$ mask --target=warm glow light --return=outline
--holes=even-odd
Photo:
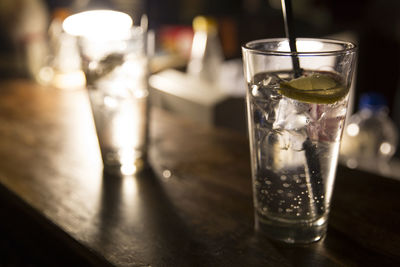
[[[359,133],[359,126],[356,124],[353,123],[348,125],[346,131],[348,135],[353,137],[358,135]]]
[[[352,168],[350,169],[354,169],[357,168],[358,164],[357,160],[353,159],[348,159],[346,162],[347,167]]]
[[[47,66],[42,68],[39,73],[39,81],[45,84],[50,84],[58,88],[63,89],[79,89],[84,88],[86,83],[86,79],[84,73],[80,70],[65,72],[54,71],[53,68]]]
[[[131,149],[137,146],[138,138],[138,132],[135,128],[135,122],[139,120],[138,116],[140,115],[134,109],[133,103],[125,102],[127,103],[120,103],[120,105],[125,105],[122,107],[125,111],[120,113],[119,116],[114,118],[114,126],[115,142],[119,144],[120,147],[125,148],[130,148],[125,151],[121,152],[121,161],[128,162],[134,162],[134,156],[132,153]]]
[[[163,177],[167,179],[171,177],[172,175],[171,171],[167,169],[162,172]]]
[[[193,44],[192,55],[196,57],[200,57],[204,56],[205,50],[206,49],[207,33],[202,32],[198,32],[194,37]]]
[[[137,187],[136,180],[135,181],[134,177],[124,177],[123,182],[123,188],[124,196],[128,199],[126,200],[130,200],[132,196],[136,195],[137,191]]]
[[[104,104],[107,108],[111,108],[112,109],[117,107],[118,105],[118,101],[114,98],[110,96],[105,96],[104,99]]]
[[[380,146],[380,152],[384,155],[389,155],[391,153],[392,149],[391,145],[387,142],[383,142]]]
[[[93,10],[75,14],[70,16],[63,21],[63,29],[69,34],[76,36],[82,36],[91,39],[112,40],[125,39],[129,37],[129,32],[133,23],[131,17],[125,13],[108,10]]]
[[[50,83],[53,78],[54,74],[54,72],[53,68],[46,66],[48,67],[43,67],[39,72],[39,77],[40,81],[46,83]]]
[[[74,71],[66,73],[57,73],[54,75],[53,82],[54,86],[55,86],[62,89],[76,89],[83,88],[85,85],[86,81],[85,76],[83,72],[79,70],[75,71]]]
[[[123,165],[122,164],[120,170],[122,174],[127,176],[135,174],[137,170],[137,167],[131,163]]]

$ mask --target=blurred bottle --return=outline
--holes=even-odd
[[[192,46],[192,48],[187,70],[188,74],[209,82],[214,83],[218,80],[220,69],[223,62],[223,54],[220,41],[218,37],[218,32],[216,20],[210,17],[198,16],[193,21],[194,36]]]
[[[42,67],[36,78],[40,83],[53,86],[60,89],[80,89],[84,87],[85,83],[85,78],[83,73],[81,70],[81,64],[76,37],[69,35],[63,31],[62,24],[65,18],[70,15],[69,11],[64,8],[58,8],[54,10],[48,32],[49,44],[49,53],[47,59],[46,65]]]
[[[47,45],[46,30],[48,26],[48,13],[46,5],[43,0],[0,0],[0,30],[2,39],[0,47],[4,47],[8,50],[0,55],[0,68],[3,68],[12,75],[29,77],[30,78],[35,78],[35,76],[43,65],[47,54]]]
[[[397,146],[398,138],[398,132],[393,122],[388,115],[388,109],[385,97],[379,93],[370,93],[361,95],[359,106],[359,111],[350,117],[343,135],[340,154],[347,166],[351,168],[361,167],[374,168],[380,171],[384,171],[381,169],[387,167],[387,163],[394,154]]]

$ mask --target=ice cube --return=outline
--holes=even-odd
[[[258,83],[251,86],[251,93],[253,97],[266,100],[269,98],[270,93],[270,89],[265,87],[264,88],[263,81],[259,82]]]
[[[262,85],[264,86],[268,86],[272,81],[276,82],[274,81],[272,76],[268,76],[262,81]]]
[[[269,73],[263,81],[263,86],[278,86],[279,88],[279,84],[284,81],[283,79],[278,76],[278,75],[273,73]]]
[[[304,107],[300,106],[292,100],[285,98],[280,101],[276,113],[276,119],[273,125],[273,129],[281,129],[290,131],[295,130],[300,130],[306,127],[310,120],[308,113],[304,111]]]
[[[255,84],[251,86],[251,92],[252,96],[257,97],[262,97],[262,95],[259,89],[261,88],[256,84]]]
[[[267,169],[281,170],[291,166],[296,166],[300,165],[304,163],[304,153],[302,152],[303,148],[303,143],[307,137],[301,132],[294,132],[283,130],[272,130],[261,140],[259,152],[261,154],[257,157],[261,160],[258,165],[264,167]]]

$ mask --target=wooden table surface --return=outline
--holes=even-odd
[[[133,177],[115,177],[103,174],[101,161],[86,91],[62,91],[37,85],[24,79],[0,82],[0,205],[2,213],[1,226],[15,241],[23,245],[31,255],[38,255],[46,266],[204,266],[400,266],[400,182],[339,166],[327,236],[324,240],[309,245],[291,246],[273,242],[254,232],[248,142],[245,136],[220,129],[208,128],[156,109],[151,110],[150,166],[147,170]]]

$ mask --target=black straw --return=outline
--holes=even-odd
[[[302,71],[300,67],[299,60],[297,56],[296,37],[294,29],[293,21],[292,8],[291,0],[281,0],[283,16],[284,19],[285,29],[286,38],[289,40],[289,44],[290,50],[292,54],[292,61],[295,78],[299,77],[302,75]]]
[[[309,172],[311,190],[310,194],[313,199],[309,199],[311,203],[315,203],[315,215],[323,215],[325,211],[324,198],[325,196],[323,188],[324,188],[323,181],[321,175],[321,168],[319,160],[317,153],[317,148],[315,144],[314,145],[308,137],[303,143],[303,148],[305,151],[306,159]]]
[[[324,214],[324,190],[323,181],[321,175],[321,168],[317,152],[317,148],[308,137],[303,143],[303,149],[305,150],[305,154],[309,173],[311,190],[310,195],[315,199],[310,199],[310,204],[314,202],[314,206],[310,206],[315,208],[315,215],[320,215]],[[284,17],[285,31],[286,37],[289,41],[290,50],[292,54],[291,58],[292,60],[294,75],[296,79],[302,75],[302,70],[300,67],[299,59],[297,55],[296,38],[294,28],[292,8],[291,0],[281,0],[283,16]]]

